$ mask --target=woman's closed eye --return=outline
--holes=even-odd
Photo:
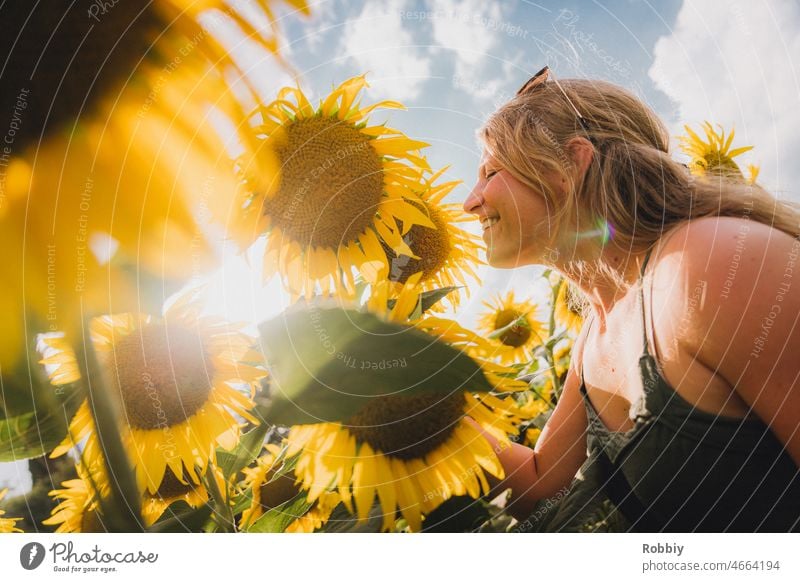
[[[498,173],[498,170],[486,170],[485,175],[485,180],[489,180],[495,175]]]

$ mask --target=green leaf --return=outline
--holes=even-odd
[[[150,527],[147,531],[159,533],[175,533],[198,532],[202,531],[210,517],[212,509],[209,504],[205,504],[197,508],[193,508],[184,501],[178,501],[169,505],[159,520]]]
[[[301,493],[294,498],[274,508],[270,509],[261,516],[246,530],[251,533],[282,533],[288,526],[291,522],[305,514],[313,504],[307,501],[307,497],[305,493]]]
[[[521,315],[507,324],[507,325],[492,332],[486,336],[490,339],[500,339],[502,336],[518,327],[530,329],[530,326],[527,318],[527,314],[521,314]]]
[[[239,515],[245,510],[249,508],[253,501],[253,492],[250,487],[243,492],[233,498],[234,501],[231,510],[234,515]]]
[[[55,448],[66,436],[69,423],[84,398],[84,392],[76,387],[63,387],[59,389],[49,385],[35,386],[31,394],[32,401],[37,405],[32,411],[0,420],[0,462],[7,462],[30,458],[40,457]]]
[[[248,465],[258,456],[262,449],[267,434],[270,428],[268,424],[263,422],[241,436],[239,444],[231,451],[219,450],[217,453],[217,465],[223,472],[224,477],[227,479]]]
[[[452,292],[461,288],[461,286],[449,286],[447,287],[426,291],[420,294],[420,299],[410,319],[416,319],[426,312],[442,299]],[[389,310],[393,309],[396,303],[396,299],[390,299],[388,302],[388,308]]]
[[[472,532],[476,530],[492,516],[487,502],[481,499],[475,500],[468,496],[457,496],[449,499],[441,504],[424,519],[422,530],[424,532],[453,533]]]
[[[378,533],[382,531],[383,517],[384,513],[380,503],[376,501],[372,505],[367,517],[365,520],[360,520],[346,509],[344,504],[340,503],[335,507],[326,523],[322,526],[321,531],[332,533]]]
[[[262,348],[271,370],[272,402],[267,415],[270,422],[289,425],[308,423],[344,421],[361,409],[373,396],[430,393],[449,394],[456,390],[489,391],[492,387],[476,362],[460,351],[415,328],[386,322],[372,314],[335,308],[312,307],[296,309],[260,325]]]

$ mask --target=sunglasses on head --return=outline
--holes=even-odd
[[[580,124],[585,131],[589,133],[589,125],[585,118],[580,113],[568,95],[555,77],[550,71],[549,66],[545,66],[525,83],[517,92],[517,96],[526,94],[545,84],[548,80],[552,80],[563,95],[574,112]]]

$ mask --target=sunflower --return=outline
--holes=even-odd
[[[554,309],[555,311],[554,316],[558,323],[562,325],[570,332],[575,334],[579,333],[583,324],[584,318],[580,308],[580,301],[578,293],[574,286],[566,279],[562,279],[556,299]]]
[[[62,500],[51,512],[51,517],[41,522],[46,525],[57,526],[56,533],[106,532],[100,507],[100,496],[105,497],[109,495],[108,481],[97,464],[90,472],[83,463],[76,464],[77,478],[62,482],[62,489],[56,489],[49,492],[48,496]]]
[[[413,224],[408,230],[401,224],[404,239],[414,256],[396,254],[387,244],[383,243],[390,265],[389,280],[404,285],[414,273],[421,273],[420,283],[423,291],[459,285],[468,290],[466,275],[479,284],[481,283],[474,267],[482,263],[478,257],[479,244],[478,237],[462,229],[458,224],[475,218],[463,212],[460,204],[446,204],[442,201],[461,181],[454,181],[438,184],[434,184],[447,168],[424,180],[425,188],[420,194],[421,202],[412,202],[433,222],[434,228]],[[448,298],[453,307],[458,307],[459,294],[455,293]]]
[[[392,530],[398,510],[413,531],[420,531],[422,517],[452,496],[469,495],[475,499],[489,491],[486,473],[502,479],[503,470],[494,450],[482,435],[464,419],[470,415],[484,428],[506,444],[521,420],[513,404],[490,394],[476,395],[458,392],[449,395],[430,394],[387,396],[376,397],[345,423],[327,423],[294,426],[290,431],[288,455],[300,454],[295,470],[302,487],[307,490],[309,501],[319,499],[331,487],[335,487],[345,505],[361,519],[366,519],[377,494],[383,513],[383,530]]]
[[[261,125],[255,129],[263,144],[257,155],[243,158],[240,165],[242,181],[240,202],[230,225],[232,235],[244,249],[264,233],[267,237],[264,264],[264,278],[279,272],[291,294],[311,296],[319,285],[323,294],[332,293],[352,296],[354,289],[353,269],[368,263],[389,268],[382,242],[399,255],[414,255],[401,236],[415,225],[435,228],[434,222],[421,210],[423,203],[415,192],[421,190],[419,170],[429,170],[428,164],[418,153],[425,143],[409,139],[400,132],[382,125],[368,125],[367,116],[378,107],[402,108],[398,102],[383,101],[367,107],[360,107],[359,92],[368,85],[363,75],[344,82],[314,108],[300,88],[283,88],[274,102],[261,108]],[[263,153],[280,160],[280,177],[260,173],[256,168]]]
[[[489,492],[486,474],[502,478],[503,470],[495,451],[478,430],[465,420],[468,415],[502,443],[507,443],[525,417],[512,398],[493,393],[471,393],[458,389],[451,392],[386,395],[373,398],[345,422],[298,425],[289,429],[287,456],[299,455],[295,470],[300,486],[308,492],[308,501],[314,501],[330,490],[336,490],[347,508],[361,519],[366,519],[377,494],[383,513],[383,530],[392,530],[398,510],[413,532],[421,529],[422,517],[453,496],[468,495],[474,498]],[[412,321],[414,326],[464,352],[474,359],[496,392],[516,392],[527,389],[527,383],[514,379],[511,370],[480,357],[488,348],[483,339],[453,321],[431,316]],[[413,310],[413,291],[407,288],[407,294],[399,297],[389,318],[401,321]]]
[[[487,334],[494,334],[503,330],[497,337],[497,341],[503,346],[503,350],[496,350],[502,362],[507,363],[528,362],[531,358],[531,350],[537,345],[541,344],[546,333],[546,326],[536,318],[537,305],[529,301],[516,302],[513,291],[509,291],[505,296],[498,295],[493,302],[483,302],[488,309],[484,314],[479,323],[479,327]]]
[[[379,274],[377,282],[372,286],[370,296],[365,306],[371,312],[390,322],[411,325],[464,352],[479,364],[483,372],[496,391],[513,392],[524,390],[527,386],[524,382],[513,377],[514,373],[505,366],[486,358],[487,354],[494,354],[497,348],[492,342],[452,320],[427,313],[421,314],[422,287],[418,284],[423,274],[419,273],[412,275],[404,285],[392,284]]]
[[[78,478],[64,481],[61,489],[51,491],[48,495],[62,500],[51,512],[51,517],[42,522],[46,525],[58,525],[57,533],[102,532],[107,530],[103,518],[100,501],[109,497],[110,489],[103,465],[97,465],[89,472],[81,462],[76,465]],[[168,468],[156,493],[145,492],[141,501],[142,518],[146,527],[154,524],[164,513],[173,502],[182,501],[195,508],[207,503],[209,498],[206,489],[187,480],[183,482]],[[221,472],[215,467],[212,474],[221,488],[225,486]]]
[[[719,132],[715,131],[710,122],[704,122],[703,127],[707,141],[705,141],[687,125],[684,127],[688,135],[680,137],[680,148],[692,158],[688,166],[693,175],[703,176],[708,174],[744,180],[743,172],[733,158],[751,150],[754,146],[746,146],[730,150],[734,136],[734,130],[726,137],[722,127],[718,126]],[[757,166],[748,165],[750,177],[746,180],[752,184],[756,180],[759,170]]]
[[[1,13],[6,30],[18,30],[0,78],[0,110],[9,113],[5,150],[0,153],[0,245],[7,251],[6,273],[12,273],[0,290],[0,309],[5,313],[0,340],[0,365],[5,373],[25,356],[26,323],[36,331],[62,330],[74,339],[82,323],[77,314],[109,313],[138,308],[141,297],[130,274],[131,263],[142,269],[141,274],[183,279],[212,266],[215,260],[202,223],[192,212],[225,204],[238,185],[231,161],[224,154],[228,138],[214,128],[220,117],[229,121],[231,127],[244,127],[247,116],[224,76],[239,75],[246,83],[246,75],[215,35],[222,19],[237,26],[239,32],[273,52],[277,49],[273,0],[255,0],[272,25],[255,29],[246,16],[253,13],[223,0],[156,0],[148,3],[124,2],[51,7],[23,2],[6,3]],[[299,12],[308,13],[307,2],[288,0]],[[238,135],[245,149],[251,147],[249,132]],[[200,15],[217,17],[207,25]],[[278,168],[263,166],[264,175]]]
[[[240,416],[252,422],[258,422],[248,411],[254,404],[251,399],[256,384],[266,373],[255,365],[261,356],[251,348],[253,339],[215,317],[200,317],[201,304],[194,293],[186,293],[166,310],[163,319],[141,314],[124,314],[95,318],[91,323],[91,337],[108,384],[119,391],[124,411],[121,426],[122,439],[134,469],[139,490],[157,494],[168,467],[182,483],[189,479],[196,484],[214,458],[216,446],[232,449],[239,442]],[[51,454],[54,458],[65,453],[88,436],[82,455],[92,464],[100,459],[101,450],[87,398],[81,405],[70,425],[68,436]],[[64,349],[41,361],[54,369],[50,372],[51,382],[64,383],[78,380],[79,374],[74,355]],[[237,383],[250,386],[250,398],[233,386]],[[60,338],[49,346],[65,348]]]
[[[156,494],[146,491],[143,496],[141,509],[144,522],[147,527],[154,524],[168,509],[171,504],[181,500],[193,508],[197,508],[208,503],[209,495],[204,485],[195,483],[192,479],[180,479],[168,468],[165,472]],[[215,466],[210,468],[211,476],[215,479],[220,491],[225,491],[227,486],[220,470]]]
[[[21,518],[7,518],[3,517],[6,513],[0,508],[0,533],[23,533],[23,530],[16,528],[16,522],[21,520]],[[7,488],[0,491],[0,502],[4,498],[7,492]]]
[[[540,428],[534,427],[526,429],[523,440],[523,444],[531,448],[534,448],[542,431]]]
[[[568,371],[571,359],[571,352],[573,347],[573,343],[572,339],[568,339],[557,347],[553,353],[553,357],[556,373],[559,378],[562,378]]]
[[[289,475],[278,474],[282,461],[281,448],[275,445],[266,445],[267,452],[257,459],[256,466],[243,469],[245,479],[242,486],[250,490],[253,500],[250,507],[242,512],[241,521],[245,528],[251,525],[268,510],[278,507],[297,496],[301,491]],[[294,519],[286,528],[286,533],[310,533],[320,528],[329,519],[332,512],[340,500],[338,492],[323,491],[308,511]]]

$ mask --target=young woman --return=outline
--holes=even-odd
[[[493,491],[512,490],[508,511],[525,521],[539,499],[555,498],[578,511],[586,505],[578,500],[608,496],[633,531],[800,531],[800,286],[800,211],[723,168],[695,178],[668,154],[668,134],[657,116],[633,95],[610,83],[582,80],[555,81],[545,68],[489,119],[480,134],[485,147],[477,183],[463,207],[481,219],[489,264],[502,269],[537,263],[555,268],[586,296],[586,320],[575,346],[563,393],[534,450],[515,444],[500,453],[507,477]]]

